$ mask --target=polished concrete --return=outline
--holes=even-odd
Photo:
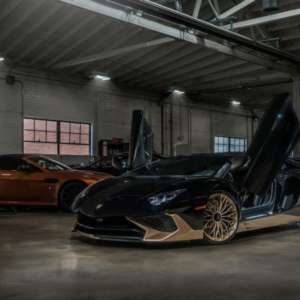
[[[300,228],[294,225],[243,234],[230,244],[222,246],[207,246],[200,243],[186,244],[169,247],[146,247],[117,244],[91,244],[69,238],[74,217],[53,212],[24,213],[0,215],[0,299],[20,299],[24,300],[47,299],[74,299],[97,300],[113,299],[117,300],[150,299],[198,299],[244,299],[300,299]]]

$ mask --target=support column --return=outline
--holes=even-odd
[[[298,76],[293,78],[293,89],[292,96],[294,107],[295,110],[300,121],[300,76]],[[294,153],[294,154],[296,157],[300,157],[300,140],[295,148]]]

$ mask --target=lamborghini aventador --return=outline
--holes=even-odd
[[[300,206],[299,198],[300,190],[300,171],[299,162],[288,157],[298,141],[300,129],[299,122],[292,105],[285,94],[275,98],[264,116],[246,155],[217,155],[199,154],[154,161],[151,160],[152,146],[152,132],[141,111],[136,111],[133,116],[131,145],[129,159],[130,171],[117,178],[111,178],[93,185],[83,191],[74,202],[73,210],[79,214],[74,230],[82,236],[98,240],[156,242],[182,241],[203,239],[209,243],[220,244],[232,240],[238,231],[253,228],[252,223],[277,222],[278,224],[288,221],[300,221],[300,217],[292,213],[294,209]]]

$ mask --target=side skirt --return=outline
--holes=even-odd
[[[238,232],[243,232],[247,231],[260,229],[274,227],[285,225],[287,225],[300,222],[300,209],[292,211],[288,213],[279,214],[266,216],[263,217],[250,220],[249,219],[240,223],[239,229]]]

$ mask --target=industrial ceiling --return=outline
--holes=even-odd
[[[173,88],[185,89],[195,100],[204,100],[219,104],[227,97],[238,97],[246,105],[256,107],[266,103],[272,94],[289,90],[293,76],[297,76],[298,67],[297,60],[300,50],[300,1],[281,1],[279,9],[271,12],[262,9],[261,1],[244,0],[240,1],[185,0],[181,3],[183,11],[176,14],[184,20],[191,21],[190,14],[221,29],[233,30],[237,36],[248,37],[258,45],[264,46],[284,54],[282,58],[236,43],[231,40],[200,30],[196,21],[196,27],[182,26],[173,20],[167,20],[162,17],[158,18],[149,11],[144,11],[129,3],[148,4],[148,1],[56,0],[2,0],[0,14],[0,53],[7,58],[9,64],[12,68],[22,66],[76,76],[85,77],[97,73],[109,75],[117,84],[163,93]],[[175,1],[156,1],[173,9],[177,6]]]

